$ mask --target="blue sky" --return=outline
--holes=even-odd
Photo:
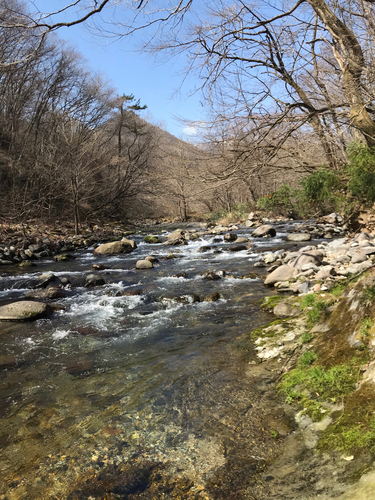
[[[179,88],[183,79],[182,73],[185,63],[181,57],[162,63],[156,61],[149,55],[139,53],[138,48],[140,41],[135,36],[117,41],[113,41],[92,35],[82,24],[68,28],[64,27],[58,30],[59,38],[66,40],[87,59],[88,64],[95,72],[99,72],[109,81],[119,94],[132,94],[149,108],[145,111],[141,112],[141,116],[152,121],[174,135],[185,139],[192,138],[194,128],[178,121],[178,118],[195,121],[204,120],[204,112],[199,93],[191,96],[195,81],[192,76],[186,77],[181,89]],[[46,2],[42,1],[35,2],[41,10],[49,11],[59,6],[59,0],[50,0]]]

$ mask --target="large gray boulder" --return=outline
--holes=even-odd
[[[123,253],[129,253],[134,250],[134,246],[128,242],[132,240],[125,241],[119,241],[111,242],[100,245],[94,250],[94,254],[97,255],[118,254]]]
[[[136,269],[140,270],[151,269],[153,268],[153,263],[149,260],[140,260],[136,262]]]
[[[252,234],[253,237],[272,237],[276,236],[276,230],[270,225],[261,225],[263,226],[259,226],[257,229],[256,228]]]
[[[264,282],[265,285],[273,286],[274,284],[278,282],[287,281],[294,278],[297,274],[297,270],[293,267],[287,264],[286,265],[282,265],[278,267],[278,268],[268,275],[265,281]]]
[[[48,305],[40,302],[28,301],[19,301],[0,307],[0,320],[13,321],[31,321],[47,317],[53,313],[53,309]]]
[[[317,266],[319,266],[323,260],[324,256],[323,252],[319,250],[309,250],[308,252],[304,252],[299,255],[293,263],[293,267],[297,269],[299,271],[307,264],[313,264]]]

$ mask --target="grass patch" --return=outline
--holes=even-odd
[[[347,286],[347,279],[345,282],[339,283],[334,286],[330,291],[331,294],[336,297],[340,297]]]
[[[362,320],[359,330],[359,333],[363,340],[368,340],[369,336],[370,330],[374,325],[374,323],[373,320],[369,317],[367,317]]]
[[[284,375],[283,379],[278,386],[278,390],[286,396],[286,400],[289,404],[293,401],[302,401],[308,395],[313,396],[318,402],[331,401],[335,402],[339,398],[349,394],[355,390],[363,360],[358,358],[354,358],[346,364],[337,365],[327,369],[319,365],[311,367],[309,364],[305,365],[299,363],[297,367]]]
[[[371,286],[367,286],[363,289],[362,296],[362,300],[366,305],[370,305],[375,299],[375,285]]]
[[[311,351],[307,351],[300,357],[299,361],[299,365],[303,366],[307,366],[312,364],[318,357],[318,356],[315,352]]]
[[[303,297],[301,301],[300,306],[301,311],[306,311],[306,318],[308,323],[312,325],[318,323],[322,319],[323,311],[328,307],[328,303],[318,297],[314,294],[308,294]]]
[[[302,334],[300,339],[302,344],[308,343],[312,341],[314,337],[310,332],[306,332]]]

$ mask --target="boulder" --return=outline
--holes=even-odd
[[[151,269],[153,268],[153,264],[150,260],[146,260],[140,260],[136,262],[136,269],[140,270]]]
[[[103,277],[99,275],[94,274],[90,274],[86,276],[85,281],[85,286],[88,287],[100,286],[105,284],[105,281]]]
[[[57,262],[64,261],[74,260],[76,258],[73,255],[69,254],[61,254],[53,257],[53,260]]]
[[[293,263],[293,267],[300,271],[304,265],[309,264],[315,264],[313,265],[319,266],[323,260],[324,254],[322,251],[318,250],[312,250],[308,252],[304,252],[299,255]]]
[[[167,240],[171,241],[169,240],[183,239],[183,237],[184,231],[180,229],[177,229],[173,231],[168,235]]]
[[[320,279],[324,279],[328,278],[337,274],[335,270],[332,266],[323,266],[318,272],[315,277],[315,279],[319,280]]]
[[[202,274],[205,280],[209,280],[210,281],[214,280],[218,280],[224,277],[225,275],[225,271],[204,271]]]
[[[133,250],[137,248],[137,245],[135,241],[133,240],[128,239],[124,237],[124,238],[121,239],[121,242],[127,244],[131,246]]]
[[[28,301],[22,301],[16,302],[0,307],[0,320],[15,321],[31,321],[43,318],[50,316],[53,312],[52,308],[48,305],[40,302]]]
[[[134,247],[130,243],[123,241],[114,241],[116,242],[111,242],[100,245],[94,250],[94,254],[97,255],[117,254],[124,253],[129,253],[133,251]],[[127,240],[130,241],[132,240]]]
[[[232,233],[229,232],[224,234],[224,241],[231,242],[236,240],[237,239],[237,235],[233,233]]]
[[[47,273],[49,272],[41,274],[38,278],[39,280],[40,281],[36,284],[35,288],[46,288],[50,283],[56,279],[56,276],[52,273]]]
[[[159,262],[157,258],[155,256],[151,255],[148,256],[144,258],[146,259],[143,259],[152,263],[157,263]]]
[[[49,288],[42,290],[44,289],[36,290],[31,290],[26,293],[25,298],[27,299],[44,300],[48,300],[60,298],[64,298],[66,297],[66,293],[60,288],[56,287],[49,287]]]
[[[219,300],[220,298],[220,294],[217,292],[215,292],[205,297],[204,301],[211,302],[215,302]]]
[[[291,304],[286,301],[282,301],[275,306],[273,310],[273,314],[277,317],[290,317],[297,316],[301,314],[301,311],[299,307]]]
[[[249,242],[248,238],[244,237],[237,237],[237,239],[235,241],[236,244],[247,244]]]
[[[144,239],[145,243],[150,244],[156,244],[161,243],[158,237],[156,236],[145,236]]]
[[[311,234],[307,233],[291,233],[293,234],[288,234],[285,239],[287,240],[285,241],[297,242],[311,241]]]
[[[257,228],[257,230],[256,228],[252,234],[253,237],[272,237],[276,236],[276,230],[270,225],[262,225]]]
[[[234,252],[240,251],[247,250],[247,245],[231,245],[228,250]]]
[[[278,282],[287,281],[294,278],[297,274],[297,270],[293,267],[287,264],[286,265],[282,265],[280,266],[274,271],[268,275],[264,282],[265,285],[274,286],[274,284]]]

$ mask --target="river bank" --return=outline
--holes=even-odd
[[[334,265],[327,251],[334,238],[310,240],[312,232],[288,222],[276,224],[276,236],[254,236],[253,228],[182,228],[173,234],[170,227],[143,233],[159,238],[159,242],[145,243],[143,234],[133,233],[137,248],[125,255],[94,255],[94,246],[73,252],[73,260],[54,262],[51,257],[37,259],[37,267],[27,271],[4,264],[0,279],[2,303],[23,299],[47,271],[56,277],[43,290],[56,286],[66,297],[46,299],[48,304],[62,306],[49,318],[30,323],[1,323],[3,356],[1,360],[2,412],[1,456],[2,494],[3,499],[40,498],[161,498],[253,499],[286,498],[332,498],[342,494],[371,464],[371,459],[356,451],[351,461],[349,451],[315,453],[323,430],[295,419],[302,397],[291,397],[277,389],[284,373],[292,373],[306,352],[315,352],[307,369],[329,362],[322,346],[332,351],[328,331],[323,331],[333,310],[357,285],[350,272],[316,278],[318,271],[355,265],[347,251],[372,247],[372,237],[366,238],[366,245],[352,239],[345,251],[346,261]],[[318,261],[290,277],[281,287],[265,288],[264,281],[284,265],[294,266],[290,254],[301,263],[301,255],[311,254]],[[104,284],[91,287],[83,286],[94,265],[105,267],[94,271],[104,279]],[[136,262],[152,255],[158,260],[150,270],[135,270]],[[325,402],[311,398],[314,414],[323,409]],[[288,234],[304,235],[305,241],[286,241]],[[287,318],[278,317],[277,325],[266,326],[281,310]],[[359,346],[348,349],[363,354],[372,348]],[[364,367],[371,359],[361,360],[361,379],[367,375]],[[342,298],[334,295],[340,279]],[[371,253],[363,252],[364,260],[372,263]],[[315,324],[311,326],[306,316],[315,316]],[[309,284],[305,292],[292,288]],[[313,250],[326,253],[319,260]],[[324,234],[337,228],[324,226]],[[327,306],[316,305],[327,299]]]

